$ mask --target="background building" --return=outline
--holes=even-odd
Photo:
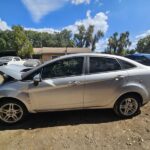
[[[55,48],[51,47],[45,47],[41,48],[36,48],[32,49],[34,50],[34,57],[42,59],[42,61],[45,61],[50,60],[57,57],[68,54],[83,53],[89,53],[92,51],[88,48],[68,48],[70,47],[66,48],[67,47],[62,48],[58,48],[54,47]]]

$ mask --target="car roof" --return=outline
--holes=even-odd
[[[101,57],[114,58],[119,59],[130,62],[131,63],[136,65],[137,66],[143,66],[143,65],[133,60],[129,59],[128,58],[116,55],[108,54],[96,53],[92,52],[94,53],[84,53],[72,54],[61,56],[57,58],[46,62],[47,63],[51,63],[49,62],[59,60],[72,57],[86,56]]]

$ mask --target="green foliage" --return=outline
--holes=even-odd
[[[78,27],[78,29],[79,33],[73,35],[72,32],[65,29],[60,32],[51,33],[43,32],[39,32],[28,30],[24,30],[24,28],[20,26],[14,26],[13,25],[12,30],[2,31],[0,29],[0,51],[11,50],[15,50],[18,55],[22,57],[30,57],[33,53],[33,49],[32,47],[36,48],[43,47],[89,47],[94,51],[96,47],[96,43],[98,42],[100,38],[104,36],[103,33],[104,32],[98,31],[96,34],[94,31],[94,26],[90,25],[87,29],[84,28],[86,27],[82,25]]]
[[[135,54],[137,52],[136,49],[130,49],[132,50],[128,50],[127,49],[126,54]]]
[[[81,25],[82,26],[78,26],[78,31],[79,33],[74,35],[75,46],[80,47],[84,47],[85,45],[85,40],[86,36],[85,38],[86,34],[86,31],[85,26]]]
[[[8,31],[0,31],[0,51],[9,50],[13,50],[14,46],[13,48],[14,37],[11,31],[7,30]]]
[[[87,29],[87,31],[83,25],[80,26],[78,26],[78,34],[75,34],[74,37],[75,46],[80,47],[91,47],[92,51],[94,51],[96,47],[96,43],[100,40],[100,38],[104,36],[103,32],[99,30],[97,33],[94,33],[94,26],[90,25]]]
[[[141,53],[150,53],[150,36],[148,36],[144,37],[144,38],[139,40],[137,46],[136,50]]]
[[[22,47],[18,52],[18,54],[20,57],[27,58],[31,57],[33,53],[33,48],[30,42],[28,41],[30,40],[26,40],[22,46]]]
[[[114,35],[110,37],[108,41],[108,46],[106,50],[106,53],[121,55],[125,55],[127,53],[128,49],[131,44],[130,40],[129,39],[129,32],[125,32],[120,34],[120,36],[117,32],[113,34]]]
[[[71,38],[72,36],[71,31],[65,30],[64,30],[59,33],[54,33],[52,34],[44,32],[41,33],[33,31],[27,31],[25,32],[29,40],[32,44],[32,45],[34,48],[45,47],[73,47],[74,45],[73,39],[72,41]]]
[[[54,47],[74,47],[74,41],[71,39],[72,35],[71,31],[69,31],[65,29],[66,30],[64,30],[59,33],[58,33],[55,35],[53,35],[57,37],[56,38],[55,43],[56,41],[56,46]]]
[[[33,49],[31,44],[25,33],[24,29],[20,26],[14,26],[13,25],[12,30],[14,37],[14,47],[17,52],[17,54],[21,57],[31,57],[31,56],[33,53]]]
[[[6,41],[2,38],[0,38],[0,47],[3,49],[7,48],[6,47]]]

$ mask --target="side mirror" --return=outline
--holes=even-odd
[[[35,76],[34,75],[33,82],[35,86],[38,86],[39,84],[40,81],[41,83],[41,75],[39,74]]]

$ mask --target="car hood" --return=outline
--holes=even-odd
[[[21,72],[17,71],[14,69],[12,69],[12,67],[5,66],[1,66],[0,68],[0,72],[1,72],[17,80],[21,80],[22,79],[22,75]]]

